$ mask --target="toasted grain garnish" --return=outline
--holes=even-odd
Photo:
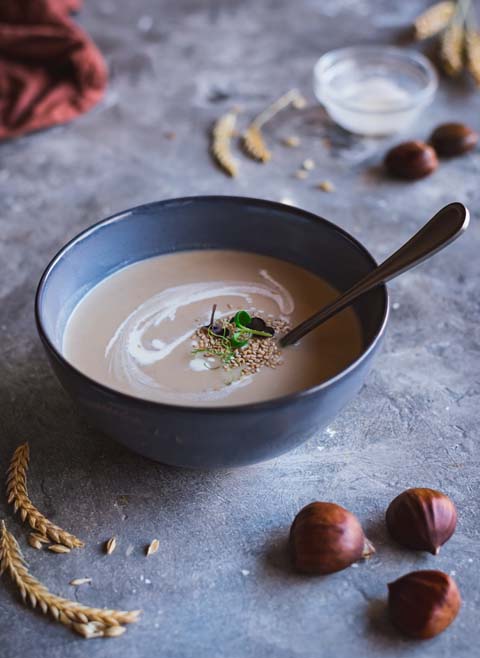
[[[441,39],[441,50],[440,52],[442,65],[445,72],[450,76],[455,76],[459,74],[463,67],[463,52],[465,32],[463,26],[459,23],[454,22],[444,32]]]
[[[285,94],[259,114],[249,125],[243,135],[243,145],[246,153],[256,160],[262,162],[266,162],[271,159],[271,154],[264,142],[262,131],[262,127],[278,113],[289,105],[297,103],[303,98],[295,88]]]
[[[431,37],[443,30],[448,24],[454,16],[456,9],[456,3],[451,1],[442,1],[431,6],[414,21],[415,39],[422,40]]]
[[[121,625],[136,622],[141,611],[122,611],[89,607],[53,594],[29,572],[25,564],[23,556],[15,538],[7,529],[2,520],[0,536],[0,575],[6,571],[19,590],[24,603],[34,608],[39,608],[43,614],[49,614],[57,621],[67,626],[84,637],[101,637],[108,627]]]
[[[332,192],[336,189],[333,183],[327,180],[324,180],[317,184],[317,188],[325,192]]]
[[[467,69],[472,76],[476,84],[480,86],[480,32],[472,29],[469,29],[466,34],[465,44],[466,46],[466,57]]]
[[[47,547],[47,549],[55,553],[62,554],[70,553],[71,549],[61,544],[52,544]]]
[[[232,138],[234,134],[237,115],[235,112],[229,112],[218,119],[215,123],[212,130],[212,138],[211,149],[212,155],[218,164],[229,176],[234,177],[237,175],[237,165],[231,153],[230,146]]]
[[[29,460],[29,448],[28,443],[24,443],[17,448],[13,454],[9,468],[7,472],[7,492],[8,502],[13,504],[15,512],[19,511],[22,521],[27,521],[32,529],[36,530],[39,535],[48,536],[48,538],[58,544],[62,544],[70,548],[79,547],[83,547],[84,543],[79,539],[48,520],[33,504],[28,496],[27,485],[27,472]]]
[[[281,141],[284,146],[286,146],[290,148],[296,148],[300,146],[301,141],[299,137],[295,136],[287,136],[281,139]]]
[[[43,548],[43,543],[36,538],[33,534],[30,534],[27,540],[30,546],[35,549],[40,550]]]
[[[116,548],[117,544],[117,541],[115,536],[114,536],[109,539],[109,540],[105,542],[105,552],[109,555],[113,553]]]
[[[89,584],[93,581],[92,580],[91,578],[86,577],[84,578],[78,578],[71,580],[69,584],[73,586],[80,586],[85,584]]]
[[[147,556],[151,555],[157,552],[159,548],[159,540],[157,539],[153,539],[147,548],[146,553]]]

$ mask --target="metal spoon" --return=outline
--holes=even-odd
[[[458,202],[454,202],[444,207],[419,231],[398,250],[346,292],[315,314],[301,323],[280,339],[279,344],[284,347],[296,342],[308,333],[349,305],[360,296],[381,284],[388,281],[425,260],[446,246],[462,234],[469,225],[469,211],[464,205]]]

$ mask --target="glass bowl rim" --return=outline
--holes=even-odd
[[[321,56],[315,64],[313,73],[315,86],[315,92],[320,102],[330,101],[352,112],[369,115],[394,114],[410,110],[428,103],[438,88],[438,75],[432,63],[423,54],[411,49],[405,49],[393,46],[371,45],[357,45],[344,47],[328,51]],[[411,94],[409,100],[393,108],[372,110],[360,108],[354,104],[350,103],[333,91],[331,85],[324,82],[324,74],[347,57],[363,56],[368,54],[379,56],[383,55],[391,59],[395,58],[414,65],[421,69],[426,80],[423,88]]]

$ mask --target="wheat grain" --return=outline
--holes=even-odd
[[[281,139],[281,141],[284,146],[291,148],[296,148],[300,146],[301,142],[300,138],[296,136],[287,136]]]
[[[116,548],[117,543],[116,538],[117,537],[113,536],[105,543],[105,552],[109,555],[113,553]]]
[[[433,5],[415,19],[414,23],[415,39],[422,40],[431,37],[445,29],[454,16],[456,9],[456,3],[451,1],[443,1]]]
[[[146,553],[147,556],[154,554],[158,551],[159,547],[159,540],[157,539],[153,539],[147,548]]]
[[[331,181],[325,180],[317,184],[317,188],[327,193],[332,192],[336,189],[334,185]]]
[[[40,550],[41,550],[43,546],[42,542],[37,539],[33,534],[30,534],[27,540],[30,546],[35,549]]]
[[[295,104],[299,107],[298,103],[305,100],[295,88],[285,94],[261,112],[249,125],[243,135],[243,145],[246,153],[254,159],[264,163],[271,159],[271,154],[265,143],[261,128],[279,112],[291,104]]]
[[[450,76],[455,76],[459,74],[463,67],[464,28],[462,24],[458,23],[452,23],[445,31],[442,36],[440,48],[441,61],[445,72]]]
[[[218,164],[229,176],[234,177],[237,175],[237,165],[231,153],[230,147],[232,136],[234,135],[236,120],[236,112],[228,112],[217,120],[214,125],[212,131],[212,138],[211,149],[212,155]]]
[[[465,40],[467,68],[477,85],[480,85],[480,32],[470,28],[467,32]]]
[[[71,628],[85,637],[96,637],[103,636],[108,627],[137,622],[140,611],[121,611],[109,609],[93,608],[87,606],[53,594],[28,571],[22,554],[16,539],[7,529],[4,521],[2,521],[0,536],[0,575],[7,572],[18,588],[23,602],[33,608],[39,608],[43,614],[49,614],[57,621]]]
[[[59,554],[65,554],[70,553],[71,549],[66,546],[62,544],[52,544],[47,547],[51,552],[53,552]]]
[[[109,637],[111,638],[121,636],[126,630],[126,628],[122,626],[108,626],[110,627],[105,627],[103,634],[104,637]]]
[[[83,547],[84,543],[79,539],[48,520],[33,504],[28,496],[27,485],[27,472],[29,461],[29,448],[28,443],[24,443],[17,448],[13,454],[9,468],[7,472],[7,492],[8,502],[12,504],[15,512],[19,511],[23,522],[27,521],[32,529],[36,530],[40,536],[47,536],[51,540],[58,544],[62,544],[70,548],[79,547]]]
[[[50,543],[50,539],[44,535],[37,533],[34,532],[29,534],[29,536],[42,543],[46,544]]]

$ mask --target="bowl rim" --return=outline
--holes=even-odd
[[[315,93],[321,104],[330,101],[352,112],[364,115],[392,115],[425,105],[431,100],[438,87],[438,74],[428,58],[421,53],[412,49],[406,49],[393,46],[377,44],[373,45],[363,44],[338,48],[326,52],[316,61],[313,70]],[[350,103],[336,93],[329,84],[324,83],[323,76],[329,69],[347,56],[357,54],[364,55],[370,53],[378,56],[383,55],[390,56],[419,65],[426,75],[426,84],[422,89],[412,95],[408,101],[389,109],[362,109]]]
[[[41,340],[63,366],[74,371],[75,375],[86,382],[90,387],[137,405],[174,411],[205,414],[232,413],[242,413],[249,411],[264,410],[288,404],[297,400],[312,396],[334,384],[360,366],[374,350],[384,336],[390,313],[390,302],[388,290],[384,283],[377,287],[384,293],[384,305],[381,323],[370,343],[352,363],[332,377],[314,386],[281,396],[261,401],[234,405],[190,406],[156,401],[129,394],[110,387],[90,377],[73,365],[56,347],[50,339],[43,325],[42,316],[42,300],[47,281],[56,266],[77,243],[94,233],[100,228],[127,218],[133,213],[149,209],[187,202],[214,203],[219,201],[240,204],[254,204],[262,207],[285,212],[286,209],[293,214],[314,223],[322,222],[330,229],[340,234],[353,244],[375,268],[377,262],[366,248],[355,238],[345,230],[332,222],[304,209],[274,201],[250,197],[223,195],[199,195],[194,196],[170,198],[139,205],[113,214],[91,225],[76,235],[60,248],[47,265],[41,276],[36,290],[34,306],[36,327]]]

